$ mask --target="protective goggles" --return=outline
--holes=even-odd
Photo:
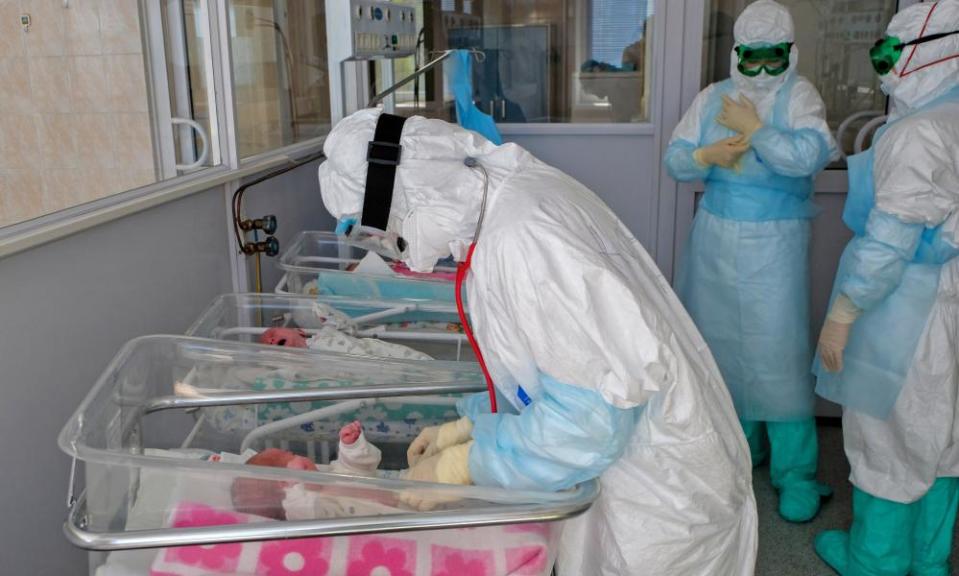
[[[779,76],[789,68],[792,42],[785,42],[774,45],[763,45],[759,46],[739,45],[735,47],[739,61],[737,67],[740,73],[748,77],[755,77],[764,71],[771,76]]]
[[[903,43],[899,38],[892,36],[887,36],[877,41],[874,46],[870,49],[869,55],[873,66],[876,72],[881,76],[885,75],[892,71],[900,59],[905,48],[911,46],[915,46],[954,35],[959,34],[959,30],[955,31],[939,33],[918,38],[909,42]]]

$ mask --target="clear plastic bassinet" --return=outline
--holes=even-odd
[[[331,232],[305,231],[298,234],[278,262],[278,266],[284,273],[276,289],[279,294],[339,296],[361,299],[385,300],[412,299],[447,302],[451,303],[455,301],[454,281],[455,265],[452,261],[441,262],[432,274],[419,274],[412,272],[399,262],[386,261],[393,273],[386,275],[377,275],[353,271],[369,251],[353,244]]]
[[[442,530],[482,529],[516,524],[531,527],[569,518],[587,510],[598,493],[595,481],[564,492],[524,492],[473,486],[452,486],[403,481],[394,471],[404,467],[406,445],[425,426],[439,423],[416,414],[416,406],[452,405],[447,395],[485,390],[482,374],[470,363],[383,361],[317,353],[294,353],[284,349],[176,336],[149,336],[131,341],[119,352],[61,432],[58,445],[75,460],[69,495],[70,513],[64,529],[70,542],[89,550],[152,550],[146,557],[113,555],[100,557],[103,562],[158,562],[158,548],[186,546],[191,558],[223,543],[275,541],[293,538],[340,537],[424,530],[442,536]],[[335,455],[336,429],[314,428],[307,437],[288,437],[288,430],[354,413],[362,419],[368,438],[384,452],[382,471],[373,477],[250,466],[239,460],[209,458],[214,454],[237,454],[276,446],[310,458],[322,465]],[[256,481],[263,489],[300,490],[321,494],[327,510],[322,517],[310,517],[310,510],[299,511],[297,521],[240,514],[231,508],[231,490],[238,481]],[[295,416],[277,421],[240,417],[229,427],[217,426],[211,415],[219,408],[256,411],[276,402],[294,406]],[[406,418],[392,425],[376,418],[398,404],[405,406]],[[252,385],[262,375],[305,383],[298,387]],[[550,559],[555,554],[555,534],[548,537]],[[483,538],[481,530],[455,539]],[[420,504],[409,506],[411,493]],[[315,448],[329,442],[334,448]]]
[[[454,303],[426,300],[375,300],[333,296],[302,296],[250,293],[221,295],[211,303],[185,334],[191,336],[230,341],[255,343],[268,328],[281,327],[299,328],[309,336],[317,334],[325,325],[357,338],[372,338],[407,347],[427,355],[432,359],[452,361],[475,361],[474,355],[464,334]],[[341,313],[346,320],[329,321],[330,314]]]

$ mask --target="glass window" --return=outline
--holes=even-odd
[[[159,4],[159,12],[156,16],[161,24],[163,52],[162,59],[153,58],[153,90],[158,93],[153,119],[158,124],[157,139],[159,170],[166,178],[194,171],[221,163],[219,135],[215,121],[216,105],[212,83],[212,47],[210,43],[208,4],[206,0],[162,0]]]
[[[852,153],[855,137],[867,121],[885,113],[886,99],[879,88],[879,81],[869,62],[868,50],[883,34],[888,23],[896,11],[897,0],[779,0],[791,10],[795,22],[797,46],[799,50],[799,71],[817,86],[826,104],[829,124],[834,131],[846,124],[840,144],[847,153]],[[705,31],[703,85],[729,77],[731,51],[734,45],[733,28],[736,17],[752,1],[736,0],[710,0]]]
[[[497,123],[606,122],[647,122],[652,41],[654,0],[445,0],[439,3],[420,0],[403,0],[404,4],[417,6],[418,21],[425,24],[420,33],[421,47],[416,57],[392,62],[395,78],[401,78],[441,50],[452,48],[475,48],[484,51],[486,61],[473,63],[474,100],[478,107],[493,116]],[[415,87],[410,85],[396,95],[397,109],[451,119],[452,105],[441,74],[427,74]],[[373,65],[380,70],[383,63]]]
[[[194,17],[206,0],[190,0],[143,3],[126,0],[73,1],[37,0],[22,4],[27,20],[22,24],[17,10],[0,10],[4,17],[0,27],[0,222],[0,226],[19,223],[219,163],[218,151],[213,145],[214,121],[206,94],[207,69],[200,65],[210,36]],[[196,91],[180,90],[176,80],[186,73]]]
[[[233,0],[229,4],[236,114],[238,126],[238,144],[241,157],[247,157],[283,146],[321,136],[330,130],[329,80],[326,43],[325,3],[321,1]]]

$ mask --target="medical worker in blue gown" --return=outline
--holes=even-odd
[[[779,513],[787,521],[800,522],[812,520],[829,489],[815,482],[818,453],[814,413],[814,387],[809,368],[813,357],[809,331],[809,262],[810,223],[816,212],[812,203],[813,179],[838,153],[825,119],[826,109],[814,85],[797,74],[798,57],[792,19],[786,7],[770,0],[761,0],[748,6],[735,23],[730,79],[709,86],[698,95],[673,134],[664,160],[669,173],[679,181],[704,180],[705,190],[676,282],[677,292],[710,347],[729,388],[750,445],[754,466],[766,458],[765,441],[768,434],[771,479],[780,496]]]
[[[850,462],[853,490],[853,520],[850,532],[828,531],[817,537],[816,550],[825,561],[842,575],[905,576],[945,576],[950,574],[949,561],[959,497],[959,275],[959,0],[944,0],[914,5],[898,13],[870,54],[884,91],[890,98],[890,115],[867,152],[849,158],[849,190],[843,219],[856,235],[843,253],[828,317],[820,338],[817,393],[843,405],[844,450]]]

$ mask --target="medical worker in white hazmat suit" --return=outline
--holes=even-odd
[[[820,338],[817,393],[843,405],[843,436],[854,488],[852,525],[849,532],[828,531],[817,538],[816,551],[843,575],[933,576],[951,574],[948,564],[959,497],[959,422],[956,415],[959,396],[959,0],[944,0],[913,5],[897,14],[869,54],[891,103],[889,120],[878,132],[869,151],[849,158],[849,189],[843,218],[856,235],[842,255],[829,314]]]
[[[599,476],[602,494],[587,513],[565,524],[557,567],[564,576],[650,574],[654,575],[752,575],[757,550],[757,520],[748,450],[728,393],[708,349],[653,261],[617,217],[588,188],[514,144],[495,146],[477,134],[442,121],[415,117],[404,119],[366,109],[342,120],[327,137],[319,178],[325,207],[338,219],[365,233],[416,271],[430,271],[438,260],[450,255],[471,265],[465,280],[469,318],[498,394],[498,411],[493,413],[489,395],[472,396],[458,406],[462,419],[423,432],[410,448],[411,478],[425,481],[496,486],[518,489],[560,490]]]

